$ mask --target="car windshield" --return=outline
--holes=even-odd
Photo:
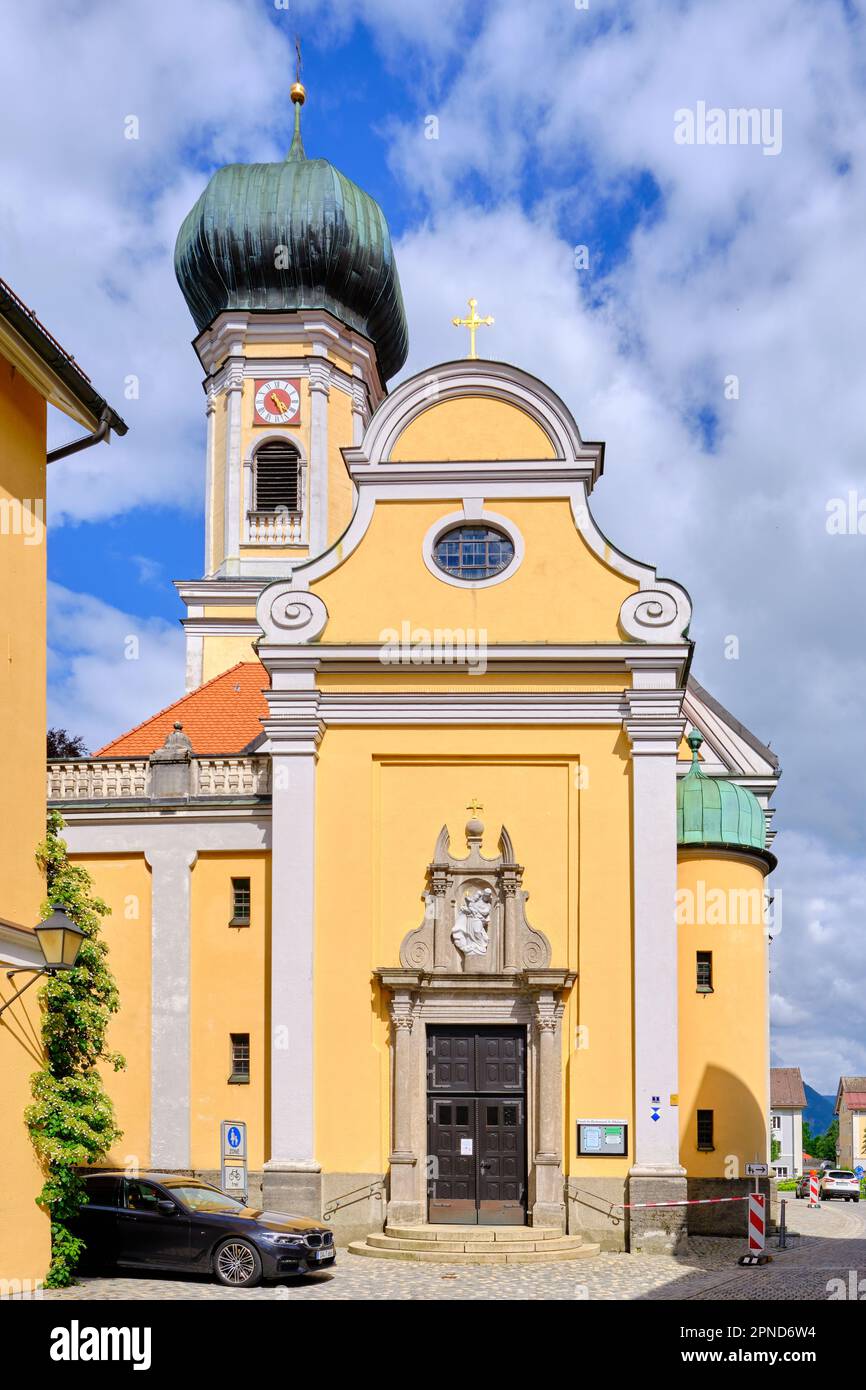
[[[191,1210],[202,1212],[227,1213],[236,1213],[242,1208],[243,1203],[232,1197],[210,1188],[193,1186],[171,1186],[171,1194]]]

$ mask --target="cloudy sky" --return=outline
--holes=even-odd
[[[866,272],[866,49],[863,8],[852,0],[532,0],[124,0],[30,0],[0,18],[0,272],[77,358],[131,427],[127,438],[51,468],[51,719],[98,745],[182,692],[180,609],[169,580],[201,575],[204,405],[190,319],[171,269],[175,232],[215,166],[232,160],[281,158],[289,142],[293,36],[302,33],[309,98],[303,121],[308,154],[327,156],[382,203],[394,234],[412,338],[408,374],[463,350],[449,321],[472,292],[496,320],[481,349],[543,377],[569,402],[585,438],[607,440],[606,473],[594,497],[597,520],[619,545],[687,585],[695,603],[696,676],[782,757],[778,808],[782,932],[774,945],[774,1061],[798,1066],[817,1090],[833,1091],[840,1071],[866,1072],[863,819],[863,586],[866,534],[827,530],[835,499],[866,499]],[[677,111],[763,109],[773,138],[757,144],[680,143]],[[51,422],[54,445],[76,433],[62,417]],[[139,636],[140,661],[123,659],[128,635]],[[128,377],[138,378],[138,399],[126,399]],[[134,115],[139,138],[124,138]]]

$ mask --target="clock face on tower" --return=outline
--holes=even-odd
[[[254,416],[254,425],[297,425],[300,421],[300,379],[273,378],[255,381]]]

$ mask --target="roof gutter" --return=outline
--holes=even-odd
[[[113,412],[107,405],[101,413],[99,426],[96,430],[83,436],[78,439],[47,453],[46,462],[51,463],[81,451],[103,441],[110,442],[110,436]]]

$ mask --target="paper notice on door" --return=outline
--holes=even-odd
[[[472,1156],[473,1152],[473,1138],[461,1137],[460,1144],[460,1152],[461,1156]]]

